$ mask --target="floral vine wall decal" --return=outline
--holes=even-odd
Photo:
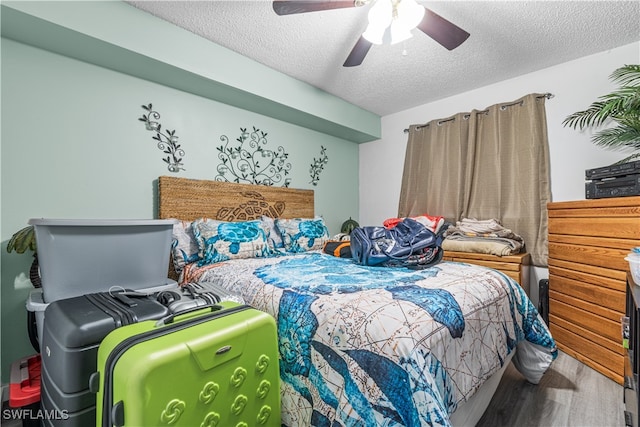
[[[319,174],[323,171],[324,167],[328,162],[328,157],[326,153],[326,148],[321,145],[320,158],[315,158],[310,168],[311,179],[310,183],[315,186],[316,186],[319,180]]]
[[[219,181],[229,181],[227,174],[231,175],[231,181],[238,183],[245,183],[272,186],[281,182],[283,187],[289,187],[291,178],[285,178],[291,169],[291,163],[287,162],[288,155],[280,145],[275,151],[263,148],[267,143],[267,134],[254,126],[252,132],[247,132],[247,128],[240,128],[242,134],[236,139],[237,145],[231,145],[228,137],[223,135],[219,138],[225,143],[217,148],[218,158],[223,162],[217,166],[218,175],[214,178]]]
[[[175,130],[172,131],[167,129],[163,133],[161,124],[156,120],[160,120],[160,114],[152,109],[152,104],[142,105],[142,108],[149,113],[144,115],[137,120],[144,122],[147,130],[157,132],[152,138],[157,141],[157,147],[168,155],[162,159],[168,166],[168,171],[177,173],[181,170],[186,170],[183,168],[182,157],[186,154],[178,142],[178,136],[175,135]]]

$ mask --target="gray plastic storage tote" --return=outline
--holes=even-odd
[[[34,226],[35,230],[44,302],[48,303],[61,299],[92,293],[121,288],[139,290],[165,286],[176,282],[167,277],[172,238],[172,229],[177,220],[86,220],[64,219],[31,219],[28,223]]]

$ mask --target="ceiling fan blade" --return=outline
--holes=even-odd
[[[425,7],[425,16],[417,27],[424,33],[449,50],[453,50],[463,43],[468,38],[470,34],[444,18]]]
[[[342,66],[347,67],[351,67],[360,65],[363,61],[368,52],[372,45],[372,43],[367,40],[361,35],[358,41],[357,41],[349,55]]]
[[[294,0],[283,0],[281,1],[273,1],[273,8],[277,15],[286,15],[319,11],[353,7],[355,6],[355,0],[343,1],[336,1]]]

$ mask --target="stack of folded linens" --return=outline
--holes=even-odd
[[[502,226],[499,220],[495,219],[481,220],[467,218],[463,218],[461,221],[457,221],[455,226],[448,227],[444,233],[444,239],[442,245],[443,249],[449,251],[468,252],[490,254],[500,256],[511,255],[519,253],[524,250],[524,242],[523,238],[512,231]]]

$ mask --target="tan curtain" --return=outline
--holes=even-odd
[[[469,132],[467,115],[461,113],[449,118],[433,121],[423,126],[412,125],[409,130],[409,140],[406,151],[402,185],[399,204],[399,216],[402,217],[426,213],[444,216],[448,220],[454,222],[462,214],[465,196],[464,189],[470,186],[472,165],[467,160],[470,156],[469,150],[474,148],[468,144]]]
[[[424,125],[411,125],[409,132],[398,212],[400,217],[423,214],[441,215],[453,223],[463,218],[487,219],[496,218],[507,228],[522,236],[534,265],[547,266],[547,218],[546,205],[550,200],[549,155],[545,107],[546,95],[531,94],[512,102],[494,105],[484,110],[458,114],[449,118],[434,120]]]

